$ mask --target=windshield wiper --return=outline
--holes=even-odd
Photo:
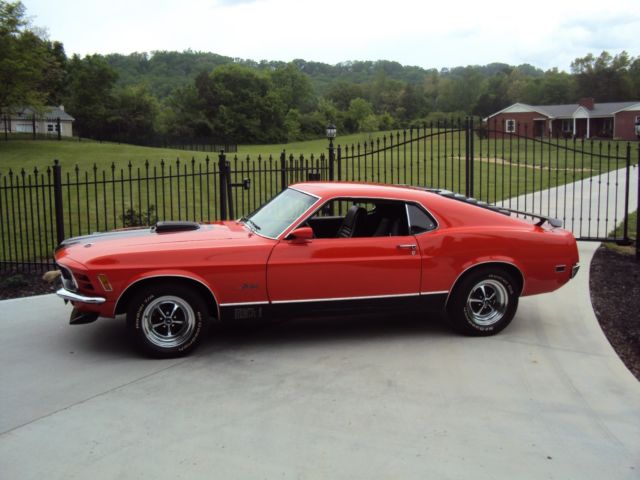
[[[242,217],[240,220],[240,221],[250,225],[254,230],[258,231],[262,228],[259,226],[254,222],[248,218],[246,217]]]

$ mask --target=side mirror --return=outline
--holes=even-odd
[[[290,233],[287,237],[287,239],[291,240],[304,241],[309,240],[314,238],[314,233],[311,227],[299,227]]]

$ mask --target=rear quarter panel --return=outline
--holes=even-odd
[[[572,266],[578,262],[578,254],[575,240],[570,232],[559,229],[548,230],[521,221],[522,225],[505,223],[494,225],[484,220],[480,225],[455,226],[443,221],[438,229],[418,236],[417,238],[423,261],[421,288],[422,292],[450,291],[459,277],[466,271],[474,266],[494,262],[511,264],[521,272],[524,280],[522,295],[530,295],[553,291],[565,284],[570,278]],[[565,265],[564,272],[555,272],[558,265]]]

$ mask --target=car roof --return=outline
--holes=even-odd
[[[305,182],[290,185],[290,187],[327,200],[337,197],[382,199],[412,201],[420,203],[438,218],[439,223],[451,226],[474,225],[517,225],[530,227],[531,223],[522,219],[500,213],[492,209],[484,208],[478,205],[461,201],[416,187],[408,186],[353,182]]]
[[[436,196],[435,194],[407,186],[369,183],[351,182],[305,182],[290,185],[291,187],[323,198],[342,197],[366,197],[411,200],[424,200],[430,196]]]

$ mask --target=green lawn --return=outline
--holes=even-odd
[[[635,243],[637,242],[636,231],[638,211],[630,213],[628,219],[628,237]],[[635,255],[635,245],[626,246],[613,243],[607,243],[604,245],[608,248],[624,254]],[[623,233],[623,225],[622,221],[610,235],[613,237],[622,237]]]

